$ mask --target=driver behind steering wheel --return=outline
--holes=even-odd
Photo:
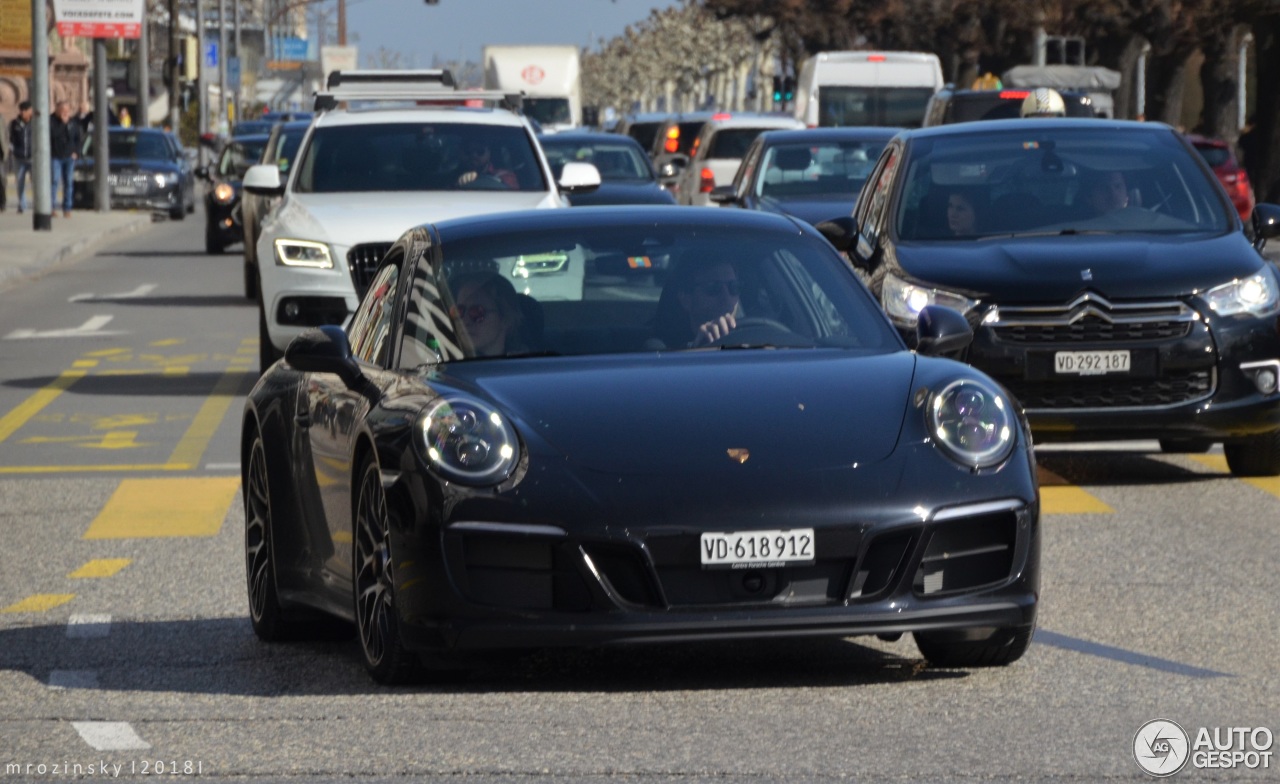
[[[511,170],[500,168],[493,162],[489,145],[482,140],[468,140],[464,146],[464,161],[462,165],[462,172],[456,180],[458,187],[464,187],[473,183],[481,176],[489,177],[501,182],[504,187],[511,190],[518,190],[519,184],[515,173]]]
[[[668,279],[654,319],[654,337],[644,344],[649,350],[709,346],[737,328],[737,319],[742,318],[741,287],[736,269],[727,261],[714,261],[709,264],[686,264],[678,266]]]

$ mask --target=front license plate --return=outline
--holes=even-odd
[[[814,532],[810,527],[802,529],[702,533],[700,543],[701,564],[706,567],[741,568],[782,566],[814,562]]]
[[[136,195],[140,193],[140,189],[133,186],[115,186],[114,191],[115,195]]]
[[[1061,374],[1090,375],[1098,375],[1110,373],[1126,373],[1130,371],[1130,353],[1127,349],[1114,351],[1061,351],[1055,353],[1055,372]]]

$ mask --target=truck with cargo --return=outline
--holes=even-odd
[[[579,49],[572,45],[488,45],[483,52],[485,89],[512,93],[524,93],[524,113],[537,122],[546,133],[582,126]]]

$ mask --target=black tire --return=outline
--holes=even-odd
[[[206,252],[211,255],[215,255],[222,254],[225,249],[225,245],[210,232],[206,232],[205,245]]]
[[[421,663],[417,656],[405,647],[399,631],[400,620],[395,601],[394,560],[391,551],[387,505],[379,467],[374,459],[366,457],[357,476],[358,495],[353,515],[353,602],[361,654],[367,671],[377,682],[388,685],[408,683],[421,678]]]
[[[913,636],[921,653],[930,664],[939,667],[980,667],[1005,666],[1019,659],[1028,650],[1034,630],[1034,626],[999,629],[989,639],[978,641],[965,640],[954,632],[915,632]]]
[[[254,265],[246,260],[244,264],[244,277],[245,295],[246,299],[255,300],[258,295],[258,285],[256,269]]]
[[[303,630],[280,605],[277,587],[272,531],[273,518],[269,471],[263,439],[260,431],[255,429],[248,459],[243,491],[245,510],[245,547],[247,590],[251,622],[255,633],[262,641],[273,642],[296,639]]]
[[[276,349],[271,340],[266,324],[265,315],[261,301],[259,299],[259,326],[260,372],[263,373],[282,356],[282,352]]]
[[[1228,467],[1233,475],[1243,477],[1280,476],[1280,431],[1249,437],[1241,442],[1224,444],[1224,451]]]
[[[1159,444],[1162,452],[1171,453],[1202,454],[1209,451],[1213,444],[1213,442],[1196,439],[1159,439]]]

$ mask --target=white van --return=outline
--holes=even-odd
[[[918,127],[922,125],[928,101],[944,84],[940,61],[933,53],[892,51],[820,52],[804,62],[797,80],[795,99],[795,116],[809,127],[830,126],[873,126]]]

